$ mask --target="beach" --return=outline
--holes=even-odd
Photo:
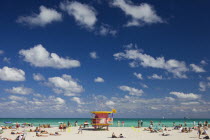
[[[112,133],[114,132],[116,136],[118,136],[122,133],[125,138],[122,139],[133,140],[140,140],[138,139],[145,140],[193,140],[197,140],[198,138],[197,130],[192,130],[192,132],[186,133],[182,133],[178,130],[173,130],[172,126],[166,129],[170,130],[172,131],[164,131],[164,133],[169,134],[169,136],[162,136],[162,132],[154,133],[152,133],[148,131],[144,131],[144,128],[126,127],[111,127],[110,126],[109,131],[104,130],[102,131],[96,131],[91,127],[88,128],[82,131],[82,134],[77,134],[78,132],[78,128],[80,127],[73,127],[67,128],[66,132],[62,132],[57,128],[59,127],[46,128],[42,128],[42,130],[45,130],[51,133],[59,132],[62,135],[58,136],[52,136],[48,134],[45,135],[48,137],[38,137],[36,136],[36,132],[27,132],[31,129],[35,129],[35,127],[30,127],[26,128],[21,128],[13,132],[25,132],[26,136],[26,140],[58,140],[56,139],[65,140],[73,139],[84,140],[98,140],[98,139],[102,140],[106,140],[111,139]],[[6,129],[3,134],[0,135],[3,137],[9,138],[13,140],[19,135],[17,134],[11,135],[12,130],[10,129]],[[208,133],[210,133],[210,130],[207,130]],[[201,136],[202,139],[205,136]]]

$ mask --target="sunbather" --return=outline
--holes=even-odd
[[[39,137],[47,137],[49,135],[44,135],[36,133],[36,136]]]
[[[54,136],[58,136],[62,135],[57,132],[53,133],[55,134],[51,133],[50,134],[50,135]]]

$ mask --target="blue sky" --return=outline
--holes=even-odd
[[[210,99],[209,92],[210,86],[209,63],[210,41],[209,43],[210,31],[209,27],[210,21],[209,10],[208,5],[210,4],[208,0],[198,1],[186,1],[176,0],[161,1],[163,0],[149,1],[119,0],[113,1],[102,0],[84,1],[30,0],[32,1],[23,0],[19,1],[3,0],[0,6],[0,84],[0,91],[1,95],[0,102],[1,117],[90,117],[90,111],[97,110],[110,110],[114,108],[118,110],[117,117],[161,117],[163,116],[172,118],[181,117],[199,117],[206,118],[210,117]],[[22,111],[18,115],[16,111]]]

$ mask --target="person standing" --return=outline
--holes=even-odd
[[[70,127],[70,123],[69,120],[67,125],[69,126],[67,127]]]
[[[140,128],[140,124],[141,124],[140,120],[138,120],[138,128]]]
[[[63,131],[66,132],[66,124],[64,122],[63,127]]]
[[[120,127],[120,121],[118,121],[118,127]]]
[[[184,123],[184,127],[188,126],[187,125],[186,120]]]
[[[141,127],[143,127],[143,121],[141,119]]]
[[[61,124],[60,122],[59,128],[62,133],[63,127],[62,122]]]
[[[122,121],[122,127],[124,127],[124,121]]]
[[[75,127],[77,127],[78,126],[78,122],[76,120],[75,122]]]
[[[199,125],[198,127],[198,137],[200,140],[201,131],[201,127]]]
[[[78,130],[78,134],[81,132],[82,135],[82,126],[81,124]]]

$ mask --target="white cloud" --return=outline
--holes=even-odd
[[[210,81],[210,77],[206,77],[208,78],[206,79]]]
[[[44,76],[39,73],[33,73],[33,79],[37,81],[44,81],[45,80]]]
[[[96,52],[94,51],[92,52],[90,52],[90,56],[92,59],[96,59],[99,58]]]
[[[205,72],[205,70],[201,67],[197,65],[193,64],[190,64],[190,67],[193,69],[191,70],[197,73]]]
[[[85,27],[89,29],[93,29],[95,24],[97,21],[96,14],[97,14],[94,8],[93,7],[86,4],[83,4],[79,2],[75,1],[71,2],[69,2],[61,3],[60,6],[61,9],[68,12],[69,15],[74,17],[74,18],[78,24]]]
[[[38,67],[49,67],[61,69],[64,68],[71,68],[78,67],[80,66],[80,62],[72,59],[59,57],[56,53],[50,53],[40,44],[35,46],[34,47],[27,50],[20,50],[19,53],[21,55],[24,57],[24,61],[28,62],[32,65]]]
[[[162,80],[163,79],[162,75],[153,74],[152,76],[148,76],[149,79],[155,79]]]
[[[14,87],[11,89],[5,89],[6,92],[16,94],[27,95],[33,92],[34,91],[30,88],[27,88],[23,86],[19,86],[21,87]]]
[[[65,104],[65,100],[59,97],[55,98],[55,100],[57,103],[58,104]]]
[[[72,98],[70,99],[78,104],[84,104],[79,97],[74,97]]]
[[[149,67],[162,69],[166,70],[171,73],[173,73],[174,76],[178,78],[187,78],[186,74],[184,73],[188,71],[188,67],[187,69],[185,62],[176,60],[174,59],[165,60],[165,58],[163,57],[159,57],[155,58],[149,55],[142,53],[142,51],[138,49],[126,49],[125,52],[121,52],[114,54],[114,58],[117,60],[127,59],[133,61],[129,64],[133,67],[137,67],[140,65],[144,67]]]
[[[194,100],[198,99],[202,96],[192,93],[188,93],[178,92],[170,92],[171,95],[174,95],[181,99],[185,99]]]
[[[131,20],[125,25],[128,26],[142,26],[146,24],[162,23],[163,22],[162,18],[157,15],[155,10],[154,9],[150,4],[144,3],[143,3],[139,5],[135,5],[129,0],[113,0],[112,5],[121,9],[126,15],[131,17]]]
[[[198,102],[185,102],[180,104],[184,105],[197,105],[201,103]]]
[[[22,16],[18,17],[17,22],[20,23],[26,24],[32,26],[41,26],[43,27],[53,22],[60,21],[62,20],[62,15],[60,13],[53,9],[47,8],[44,6],[40,6],[39,11],[40,9],[40,13],[38,14],[34,14],[31,16]]]
[[[134,75],[135,76],[139,79],[143,80],[142,74],[140,73],[133,72],[135,73],[133,73]]]
[[[99,34],[103,36],[105,36],[109,34],[113,36],[115,36],[117,33],[117,31],[113,29],[111,29],[111,27],[105,24],[104,24],[100,26],[99,30]]]
[[[4,54],[4,51],[2,50],[0,50],[0,55]]]
[[[0,70],[0,80],[7,81],[24,81],[25,79],[25,72],[23,70],[15,68],[10,68],[6,66],[1,69]]]
[[[205,60],[201,60],[201,62],[199,62],[203,65],[207,65],[208,64]]]
[[[199,90],[202,91],[206,91],[206,83],[204,82],[199,82]]]
[[[144,90],[133,88],[134,87],[124,86],[119,86],[119,89],[123,91],[128,91],[129,93],[129,95],[141,96],[144,92],[142,91]]]
[[[112,106],[116,104],[112,101],[106,101],[106,103],[104,103],[108,106]]]
[[[59,91],[59,93],[64,93],[65,96],[78,96],[79,94],[80,93],[84,91],[83,87],[77,83],[77,81],[70,76],[72,75],[69,75],[63,74],[62,77],[54,77],[48,78],[48,83],[52,86],[54,91]]]
[[[17,101],[26,101],[27,99],[28,98],[17,96],[12,95],[8,97],[10,100]]]
[[[148,88],[149,87],[145,84],[141,83],[140,85],[144,88]]]
[[[210,82],[199,82],[199,90],[202,91],[206,91],[207,88],[210,88]]]
[[[101,83],[104,82],[104,79],[100,77],[98,77],[94,79],[94,83],[95,82]]]

